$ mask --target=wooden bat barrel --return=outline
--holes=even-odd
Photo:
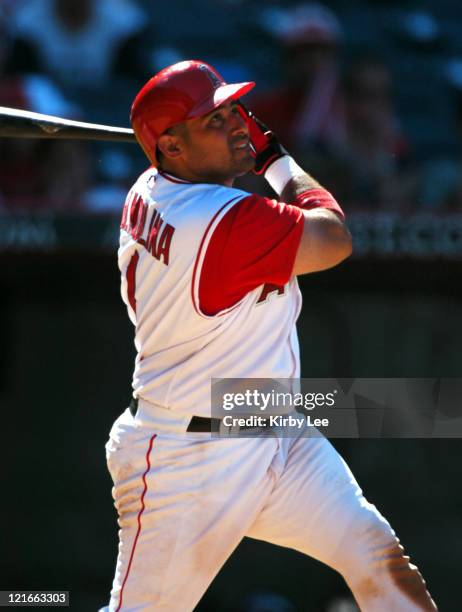
[[[29,111],[5,107],[0,107],[0,137],[17,138],[77,139],[110,141],[129,142],[136,142],[133,130],[129,128],[124,128],[76,121]]]

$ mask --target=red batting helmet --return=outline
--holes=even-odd
[[[157,140],[167,129],[186,120],[202,116],[210,112],[227,101],[241,97],[254,87],[255,82],[246,82],[235,84],[227,84],[216,70],[204,62],[192,60],[177,63],[162,70],[147,82],[137,95],[133,103],[131,111],[131,123],[138,141],[152,163],[157,166],[156,152]]]

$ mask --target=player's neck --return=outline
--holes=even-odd
[[[229,187],[233,186],[234,178],[226,178],[206,176],[200,176],[190,171],[186,168],[180,167],[172,167],[172,165],[164,162],[161,167],[159,166],[160,171],[180,180],[192,183],[200,183],[219,184]]]

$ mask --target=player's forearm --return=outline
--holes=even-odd
[[[291,202],[299,195],[309,190],[314,189],[323,188],[312,176],[307,173],[290,178],[283,189],[280,195],[281,200],[285,202]]]
[[[323,187],[315,179],[300,167],[290,155],[285,155],[271,164],[265,174],[265,178],[283,202],[292,202],[299,195],[311,189],[318,189]]]
[[[270,165],[265,173],[266,179],[279,196],[282,201],[306,210],[319,209],[327,209],[333,211],[343,222],[345,218],[344,212],[332,194],[325,189],[310,175],[306,172],[297,164],[293,158],[288,155],[284,155]]]

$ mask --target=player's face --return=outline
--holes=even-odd
[[[254,166],[254,158],[251,151],[247,125],[238,110],[237,103],[233,101],[226,103],[205,116],[185,122],[185,129],[182,135],[182,155],[183,173],[189,173],[188,180],[231,185],[234,179],[250,171]]]

